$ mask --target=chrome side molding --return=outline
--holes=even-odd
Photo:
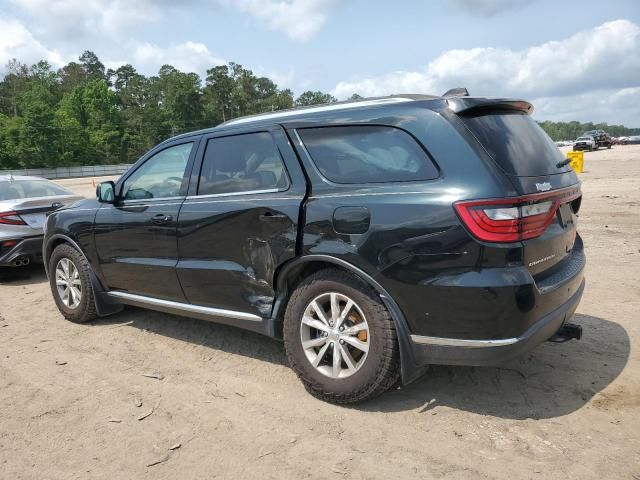
[[[415,335],[411,335],[411,340],[415,343],[423,345],[427,345],[448,346],[457,347],[480,348],[505,346],[514,344],[520,341],[518,337],[513,338],[481,340],[469,339],[453,339],[449,338]]]
[[[123,303],[154,309],[169,310],[177,312],[182,312],[194,314],[201,316],[220,317],[257,322],[262,322],[263,318],[253,314],[243,312],[189,304],[139,295],[118,291],[110,291],[108,296],[118,300]]]

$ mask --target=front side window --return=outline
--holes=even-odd
[[[324,177],[333,182],[351,184],[431,180],[438,177],[438,171],[425,152],[411,136],[402,130],[386,126],[342,126],[338,127],[305,128],[297,131],[313,161]]]
[[[207,144],[199,181],[198,195],[226,194],[268,190],[284,190],[288,185],[288,180],[281,156],[269,132],[258,132],[210,139]]]
[[[194,143],[186,143],[167,148],[159,152],[149,159],[126,179],[123,189],[124,194],[123,200],[131,200],[174,197],[180,196],[180,190],[190,154]]]

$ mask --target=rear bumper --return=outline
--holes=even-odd
[[[415,335],[411,335],[411,346],[416,365],[437,364],[477,366],[495,365],[520,355],[552,337],[560,328],[574,313],[581,299],[586,281],[582,280],[578,289],[566,302],[540,319],[521,335],[512,338],[479,340],[453,339]]]
[[[0,266],[6,267],[7,266],[16,266],[15,261],[20,258],[24,257],[28,257],[30,262],[42,262],[42,253],[43,235],[31,237],[20,240],[18,244],[11,248],[7,251],[0,254]]]

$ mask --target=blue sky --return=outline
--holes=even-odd
[[[164,62],[205,76],[206,68],[232,60],[299,93],[307,89],[328,91],[342,99],[356,92],[364,96],[408,92],[441,94],[450,87],[466,86],[472,94],[494,96],[519,96],[535,102],[537,119],[600,121],[640,126],[640,0],[575,1],[515,0],[364,1],[360,0],[123,0],[0,0],[0,66],[14,57],[29,63],[45,57],[56,67],[76,58],[85,49],[93,50],[109,68],[128,62],[145,74],[154,74]]]

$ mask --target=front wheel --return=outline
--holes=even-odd
[[[91,282],[91,271],[88,262],[84,256],[69,244],[61,244],[54,249],[49,260],[49,280],[52,293],[58,309],[66,319],[78,323],[89,322],[97,317],[93,290]]]
[[[384,392],[397,382],[400,374],[398,344],[393,320],[375,292],[360,280],[345,272],[329,269],[319,271],[303,281],[292,294],[286,310],[283,331],[286,351],[289,363],[309,392],[322,400],[344,404],[354,403],[372,398]]]

